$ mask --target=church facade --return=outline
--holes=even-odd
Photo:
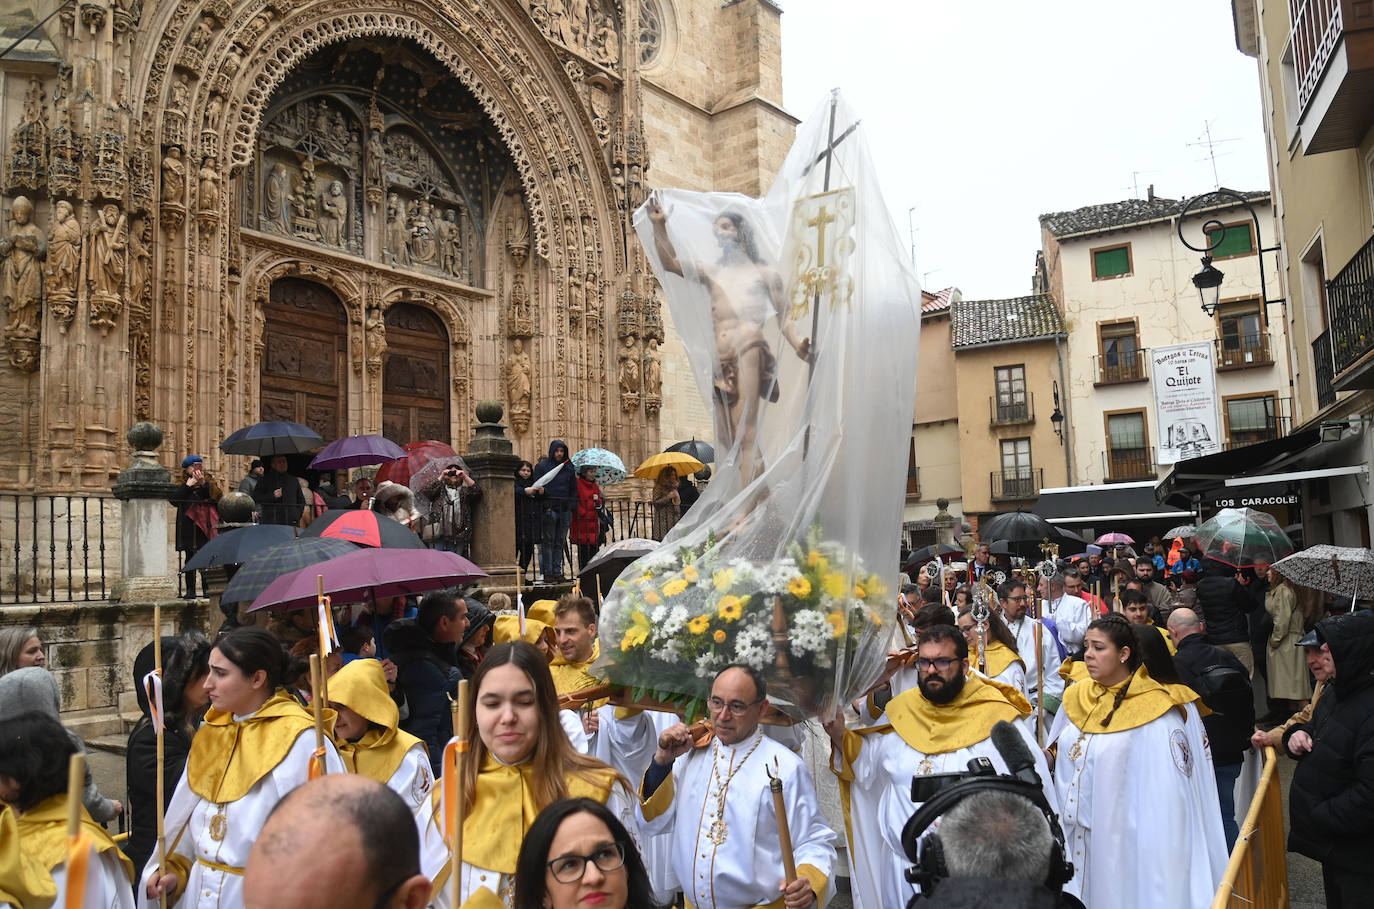
[[[72,0],[0,16],[0,426],[0,490],[103,493],[127,458],[126,429],[148,419],[165,429],[168,455],[199,452],[222,477],[240,476],[245,464],[219,455],[216,444],[231,431],[261,419],[295,420],[329,438],[377,431],[398,442],[432,438],[465,448],[478,400],[500,399],[517,454],[539,456],[552,437],[615,449],[630,463],[711,425],[632,230],[630,216],[654,185],[761,193],[787,151],[795,121],[781,109],[779,9],[764,0],[243,0]]]

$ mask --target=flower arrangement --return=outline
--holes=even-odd
[[[892,609],[886,584],[840,544],[822,539],[820,524],[814,524],[804,541],[790,543],[781,557],[765,564],[724,556],[713,533],[700,546],[658,550],[638,562],[614,584],[618,609],[608,610],[602,630],[603,663],[598,670],[610,682],[630,687],[634,701],[647,697],[679,707],[691,722],[703,709],[715,674],[730,663],[744,663],[762,672],[768,681],[770,701],[793,716],[815,715],[862,692],[847,690],[866,684],[865,668],[875,654],[879,668],[886,654],[885,621]]]

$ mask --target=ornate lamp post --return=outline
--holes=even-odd
[[[1259,260],[1259,277],[1262,300],[1265,306],[1284,302],[1284,298],[1268,299],[1264,268],[1262,257],[1264,253],[1280,251],[1282,245],[1277,243],[1271,247],[1264,247],[1258,215],[1250,201],[1239,193],[1223,188],[1219,189],[1199,195],[1185,201],[1180,212],[1177,229],[1180,241],[1191,250],[1203,253],[1201,269],[1193,276],[1192,281],[1199,293],[1202,309],[1209,317],[1214,316],[1218,308],[1224,273],[1213,265],[1212,253],[1224,240],[1229,227],[1216,218],[1210,218],[1201,226],[1205,246],[1194,246],[1184,235],[1184,223],[1192,210],[1205,205],[1215,205],[1216,199],[1232,200],[1248,212],[1252,220],[1253,240]]]

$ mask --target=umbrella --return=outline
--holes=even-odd
[[[263,421],[238,430],[231,434],[220,443],[220,449],[227,454],[249,455],[261,457],[308,452],[323,445],[325,441],[319,434],[302,424],[286,421]]]
[[[1193,536],[1196,531],[1196,526],[1189,524],[1182,524],[1172,528],[1162,535],[1162,539],[1169,540],[1180,538],[1188,538]]]
[[[1368,548],[1339,547],[1326,544],[1319,544],[1287,556],[1273,563],[1272,567],[1295,584],[1346,597],[1356,597],[1361,589],[1368,593],[1374,589],[1374,553]]]
[[[950,544],[937,543],[922,548],[911,553],[908,557],[903,570],[910,574],[933,559],[940,558],[947,555],[962,555],[964,551],[961,547]]]
[[[421,466],[412,473],[407,485],[419,496],[420,491],[441,478],[444,470],[451,466],[455,465],[465,472],[469,469],[462,457],[455,455],[446,457],[435,457]],[[420,510],[426,511],[427,507]]]
[[[422,540],[412,530],[397,522],[374,511],[358,509],[331,509],[324,512],[300,533],[303,538],[316,537],[337,539],[368,546],[392,549],[419,549],[426,548]]]
[[[370,548],[353,551],[319,564],[306,567],[279,577],[256,597],[248,611],[305,609],[314,606],[317,601],[320,576],[324,579],[324,592],[339,602],[357,602],[430,591],[458,585],[486,577],[487,573],[468,560],[454,553],[428,549],[391,551]]]
[[[219,534],[199,549],[186,563],[181,571],[186,572],[220,566],[241,564],[257,553],[270,546],[293,539],[296,535],[296,528],[289,525],[261,524],[238,528]]]
[[[454,458],[458,455],[450,445],[434,440],[410,442],[404,446],[405,457],[389,462],[380,468],[375,478],[377,485],[386,480],[409,486],[411,475],[434,458]]]
[[[1267,513],[1248,508],[1225,508],[1196,528],[1195,536],[1205,556],[1238,568],[1272,564],[1293,552],[1293,545],[1276,520]]]
[[[706,464],[714,462],[714,449],[712,445],[692,438],[692,440],[676,443],[665,449],[665,453],[672,452],[684,453]]]
[[[632,562],[654,550],[660,545],[657,540],[630,537],[603,546],[597,553],[578,573],[579,578],[583,578],[582,586],[585,591],[589,591],[594,583],[593,578],[599,578],[602,593],[607,593],[615,580]]]
[[[344,469],[393,461],[406,456],[405,449],[378,434],[349,436],[329,443],[310,463],[309,468],[319,470]]]
[[[1111,532],[1099,536],[1094,542],[1098,545],[1134,544],[1134,539],[1123,533],[1115,532]]]
[[[1020,542],[1035,541],[1061,534],[1059,530],[1039,516],[1033,513],[1018,511],[998,514],[979,522],[979,534],[985,537],[1012,542]]]
[[[357,545],[343,540],[312,537],[301,537],[268,547],[242,564],[221,596],[221,602],[228,603],[251,601],[279,576],[357,550]]]
[[[571,459],[579,474],[584,467],[591,466],[596,468],[595,480],[600,486],[613,485],[623,481],[626,477],[627,472],[621,458],[611,451],[600,448],[588,448],[576,452]]]
[[[699,471],[705,466],[701,461],[689,455],[679,452],[666,452],[649,457],[633,472],[636,477],[651,479],[656,479],[665,468],[670,467],[675,469],[679,477]]]

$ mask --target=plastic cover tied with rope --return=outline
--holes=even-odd
[[[636,229],[663,288],[715,425],[716,473],[700,499],[656,550],[627,567],[609,593],[600,624],[602,658],[595,672],[635,693],[681,704],[690,716],[700,711],[715,673],[731,662],[747,663],[767,673],[770,702],[797,717],[820,714],[864,692],[884,668],[896,602],[895,580],[919,326],[919,288],[881,195],[856,116],[835,93],[803,126],[774,185],[762,200],[731,194],[659,190],[635,214]]]

